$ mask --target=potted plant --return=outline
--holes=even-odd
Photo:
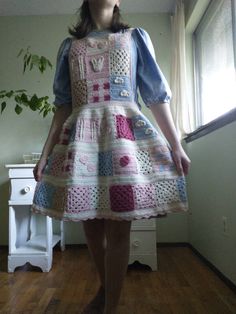
[[[1,114],[2,114],[5,109],[7,105],[7,101],[14,98],[15,104],[15,112],[19,115],[22,111],[24,106],[34,111],[38,111],[41,115],[42,112],[43,117],[46,117],[49,112],[55,112],[55,107],[48,102],[49,97],[47,96],[39,97],[35,94],[31,95],[28,94],[27,90],[23,89],[17,90],[0,90]],[[16,57],[20,57],[24,52],[23,59],[23,75],[27,69],[31,71],[35,66],[42,74],[48,67],[52,68],[52,64],[47,58],[43,56],[39,56],[35,54],[31,54],[29,50],[30,46],[28,46],[26,50],[21,49]]]

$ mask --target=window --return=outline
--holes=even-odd
[[[236,75],[235,71],[236,61],[235,24],[235,4],[236,0],[212,0],[207,10],[199,24],[194,34],[195,52],[196,87],[197,117],[199,126],[203,125],[215,119],[221,115],[236,107]]]

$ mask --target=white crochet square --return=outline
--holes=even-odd
[[[136,156],[138,167],[138,172],[144,174],[151,174],[153,172],[152,165],[150,158],[149,152],[147,151],[140,150],[136,152]]]
[[[157,204],[160,205],[171,203],[179,202],[180,200],[179,193],[177,187],[176,181],[175,179],[171,179],[169,180],[165,179],[165,180],[157,182],[155,185],[156,192],[155,194],[157,199]]]
[[[109,57],[110,65],[110,74],[114,75],[118,75],[123,76],[121,75],[128,76],[130,75],[130,58],[129,54],[126,50],[122,49],[115,49],[110,51],[110,59]]]
[[[108,187],[103,186],[105,187],[99,186],[101,187],[96,186],[92,186],[90,187],[90,191],[91,199],[90,197],[91,206],[93,209],[100,210],[105,210],[109,209],[109,198]]]

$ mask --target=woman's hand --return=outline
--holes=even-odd
[[[43,158],[45,157],[41,158],[40,159],[37,163],[33,170],[34,177],[37,182],[39,182],[40,181],[42,177],[42,173],[47,163],[47,158]]]
[[[179,174],[180,175],[187,175],[189,171],[190,167],[191,161],[188,157],[181,145],[180,146],[173,148],[172,149],[171,153],[177,169],[177,171]]]

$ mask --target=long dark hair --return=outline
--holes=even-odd
[[[95,29],[95,25],[92,19],[90,12],[89,5],[88,1],[83,1],[83,2],[81,6],[78,10],[79,16],[79,20],[77,24],[71,28],[70,27],[68,28],[69,34],[79,39],[86,37],[87,34],[94,29]],[[113,33],[130,28],[128,24],[121,22],[121,16],[119,6],[115,5],[113,13],[113,17],[110,29]]]

